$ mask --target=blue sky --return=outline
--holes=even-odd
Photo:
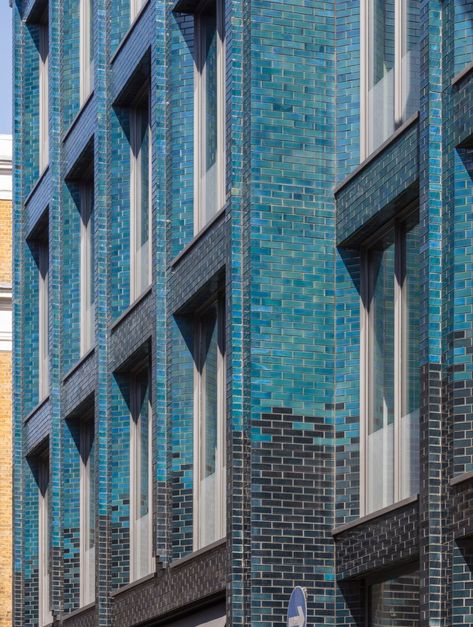
[[[12,53],[12,45],[11,41],[12,35],[12,10],[9,5],[9,0],[0,0],[0,84],[1,88],[0,95],[0,134],[8,133],[12,132]]]

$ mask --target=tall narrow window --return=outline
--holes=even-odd
[[[49,32],[48,15],[47,9],[39,25],[39,168],[41,173],[45,170],[49,162]]]
[[[131,22],[133,22],[136,18],[145,4],[147,0],[130,0],[130,14]]]
[[[82,422],[80,428],[81,485],[80,486],[80,560],[81,564],[80,595],[81,607],[95,601],[95,457],[94,434],[94,423],[93,418]]]
[[[130,111],[131,170],[131,298],[132,302],[142,294],[151,283],[151,141],[148,93],[140,103]]]
[[[361,402],[363,419],[362,426],[364,453],[362,463],[362,513],[369,513],[417,493],[419,485],[419,315],[419,289],[418,258],[419,242],[418,227],[411,219],[398,222],[365,250],[362,268],[363,294],[362,323],[362,371]]]
[[[49,250],[48,239],[45,238],[38,241],[38,269],[39,279],[38,302],[38,327],[39,331],[38,335],[39,343],[38,349],[39,355],[39,392],[40,400],[46,397],[49,393],[49,323],[48,319],[49,309]]]
[[[80,196],[81,230],[81,346],[81,354],[83,355],[94,345],[95,339],[95,301],[94,278],[94,203],[93,183],[81,185]]]
[[[38,465],[38,547],[39,573],[39,627],[52,623],[53,620],[50,608],[50,554],[49,531],[49,456],[45,454],[39,458]]]
[[[225,201],[225,58],[224,31],[224,9],[223,0],[204,0],[199,6],[195,16],[196,51],[195,64],[195,190],[194,232],[198,233],[224,205]]]
[[[392,134],[394,130],[418,110],[419,98],[419,0],[362,0],[361,9],[362,72],[361,159],[366,158]]]
[[[80,0],[80,99],[81,105],[86,101],[93,89],[94,79],[94,32],[93,28],[94,24],[93,14],[94,10],[94,0]]]
[[[130,552],[130,579],[133,581],[145,576],[153,571],[152,549],[152,418],[149,373],[147,368],[132,376],[130,390],[131,414],[130,467]]]
[[[226,458],[225,435],[225,359],[224,336],[224,308],[222,302],[215,302],[202,313],[196,321],[195,337],[194,458],[194,549],[196,550],[224,537],[226,532]]]

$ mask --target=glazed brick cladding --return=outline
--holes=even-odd
[[[172,0],[148,0],[132,25],[129,0],[94,0],[94,91],[80,108],[80,0],[14,0],[15,110],[13,257],[15,346],[13,355],[14,625],[38,625],[38,462],[46,449],[50,460],[50,602],[56,625],[167,625],[197,608],[226,602],[228,625],[260,627],[285,625],[288,595],[296,584],[307,588],[309,624],[353,627],[366,624],[368,587],[395,574],[408,584],[399,622],[411,624],[413,599],[419,598],[420,626],[473,624],[473,434],[472,247],[473,155],[473,3],[469,0],[419,0],[421,52],[419,111],[364,163],[360,164],[360,0],[291,0],[281,3],[258,0],[228,0],[225,4],[225,88],[226,202],[219,215],[196,237],[194,230],[194,65],[196,47],[193,16],[177,12]],[[410,204],[418,208],[420,235],[420,494],[360,520],[361,416],[360,397],[360,249],[362,242]],[[218,292],[225,299],[227,491],[227,535],[224,541],[193,554],[194,359],[193,313]],[[151,366],[153,421],[153,542],[156,571],[142,581],[130,586],[130,371],[146,358]],[[130,301],[130,109],[143,82],[149,83],[152,148],[152,285],[133,305]],[[96,457],[96,593],[93,605],[80,609],[80,495],[79,424],[90,412],[94,414]],[[95,346],[87,355],[80,355],[80,184],[93,181],[95,204]],[[49,242],[49,397],[39,399],[38,247],[47,235]],[[39,173],[39,18],[49,7],[49,168]]]

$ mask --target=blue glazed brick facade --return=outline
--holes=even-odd
[[[196,236],[194,226],[194,90],[196,35],[191,3],[180,13],[171,0],[147,0],[131,25],[129,0],[93,0],[94,91],[80,108],[80,0],[15,0],[13,8],[15,53],[14,250],[14,625],[39,625],[38,458],[48,448],[50,461],[49,550],[51,610],[57,625],[169,625],[205,606],[226,603],[227,624],[240,627],[284,626],[290,592],[297,584],[307,589],[308,625],[347,627],[366,624],[368,586],[406,568],[419,571],[417,626],[473,624],[473,332],[473,227],[473,4],[467,0],[419,0],[420,66],[420,109],[364,162],[360,163],[361,50],[360,1],[336,0],[228,0],[225,4],[225,205],[215,220]],[[417,207],[419,217],[420,333],[420,493],[361,519],[362,420],[361,387],[361,245],[410,205]],[[225,295],[227,532],[223,541],[194,553],[194,313],[218,293]],[[131,585],[130,371],[149,359],[152,385],[153,575]],[[130,196],[130,107],[143,84],[149,84],[152,149],[152,285],[135,303],[131,303]],[[96,464],[96,602],[80,608],[80,420],[94,413]],[[94,179],[94,237],[95,345],[87,355],[80,355],[80,184]],[[39,402],[38,242],[46,224],[49,240],[49,397]],[[49,7],[49,168],[39,173],[39,19]]]

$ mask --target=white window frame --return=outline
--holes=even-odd
[[[93,304],[89,302],[90,298],[90,291],[95,289],[95,285],[89,286],[90,278],[94,276],[93,242],[94,234],[92,231],[93,225],[92,215],[94,210],[93,201],[93,183],[81,184],[80,191],[80,217],[81,221],[80,234],[80,307],[80,342],[81,356],[85,355],[92,347],[95,342],[95,299]]]
[[[39,388],[39,396],[41,401],[49,395],[49,246],[48,239],[38,241],[38,277],[39,282],[38,295],[38,348],[39,368],[38,372]]]
[[[91,418],[81,422],[80,427],[80,606],[82,607],[95,601],[95,544],[93,549],[88,549],[88,540],[90,532],[90,495],[95,493],[94,487],[91,487],[91,483],[90,454],[92,446],[94,446],[94,420]],[[87,552],[91,551],[92,558]],[[91,476],[95,477],[95,473]]]
[[[84,104],[93,90],[94,80],[94,61],[90,57],[90,47],[93,42],[91,42],[91,34],[90,25],[92,16],[91,15],[92,8],[91,4],[91,0],[80,0],[80,106]]]
[[[153,462],[153,450],[152,403],[151,370],[148,366],[147,370],[148,388],[148,508],[148,545],[150,549],[149,558],[149,569],[144,568],[141,562],[141,535],[137,527],[136,522],[140,508],[139,497],[141,490],[140,480],[141,476],[140,470],[141,466],[141,431],[142,425],[140,411],[140,386],[139,382],[146,369],[142,368],[131,375],[130,382],[130,402],[131,406],[130,425],[130,583],[154,572],[155,568],[152,537],[153,521]]]
[[[360,7],[360,85],[361,89],[360,98],[360,157],[361,161],[369,157],[371,152],[369,146],[369,76],[370,52],[370,34],[372,18],[370,8],[371,0],[361,0]],[[403,93],[402,59],[406,44],[406,21],[408,12],[406,4],[407,0],[395,0],[395,24],[394,99],[394,126],[396,130],[405,120],[404,110],[406,94]]]
[[[152,235],[153,231],[152,224],[152,149],[151,112],[149,90],[147,90],[148,108],[148,191],[149,196],[148,201],[148,270],[147,285],[139,290],[139,285],[142,271],[140,258],[136,254],[138,237],[141,232],[141,187],[142,178],[140,130],[144,112],[140,107],[134,107],[130,109],[130,160],[131,168],[130,191],[130,302],[133,303],[151,285],[152,277],[152,254],[153,240]]]
[[[50,560],[49,505],[50,475],[49,470],[49,457],[46,453],[39,457],[38,464],[38,599],[39,627],[53,623],[53,618],[50,606]]]
[[[217,392],[218,404],[217,427],[216,482],[216,527],[216,542],[226,536],[226,391],[225,321],[225,309],[222,297],[209,303],[197,313],[194,329],[194,377],[193,464],[193,550],[197,551],[205,546],[200,528],[201,512],[201,492],[200,480],[202,463],[201,454],[201,434],[202,428],[205,423],[205,360],[206,356],[203,351],[204,346],[205,330],[203,319],[208,309],[213,306],[217,307],[218,356],[217,361]]]
[[[40,174],[44,172],[48,166],[49,162],[49,30],[48,13],[47,9],[39,25],[39,166]]]
[[[395,259],[395,267],[393,279],[395,287],[394,292],[394,436],[394,489],[393,504],[402,500],[402,459],[401,422],[407,382],[406,378],[407,366],[406,326],[408,322],[408,315],[406,294],[407,284],[404,279],[406,274],[405,242],[406,222],[414,212],[410,209],[403,213],[402,217],[391,222],[366,242],[361,252],[360,338],[360,505],[360,517],[372,513],[368,507],[368,490],[370,469],[368,467],[368,425],[370,416],[371,392],[371,351],[373,328],[372,314],[369,310],[371,300],[373,277],[373,268],[370,262],[370,252],[376,242],[380,240],[388,231],[394,230]],[[391,505],[387,502],[384,506]]]
[[[205,220],[205,182],[203,183],[202,168],[205,161],[203,155],[206,150],[205,124],[206,116],[205,98],[206,94],[205,33],[205,9],[215,1],[216,15],[217,45],[217,155],[216,159],[217,171],[217,207],[215,215],[224,207],[226,198],[225,127],[225,42],[224,19],[224,0],[202,0],[197,7],[194,18],[196,53],[194,63],[194,235],[198,234],[212,218]]]
[[[148,0],[130,0],[130,22],[133,23],[139,15],[144,7]]]

